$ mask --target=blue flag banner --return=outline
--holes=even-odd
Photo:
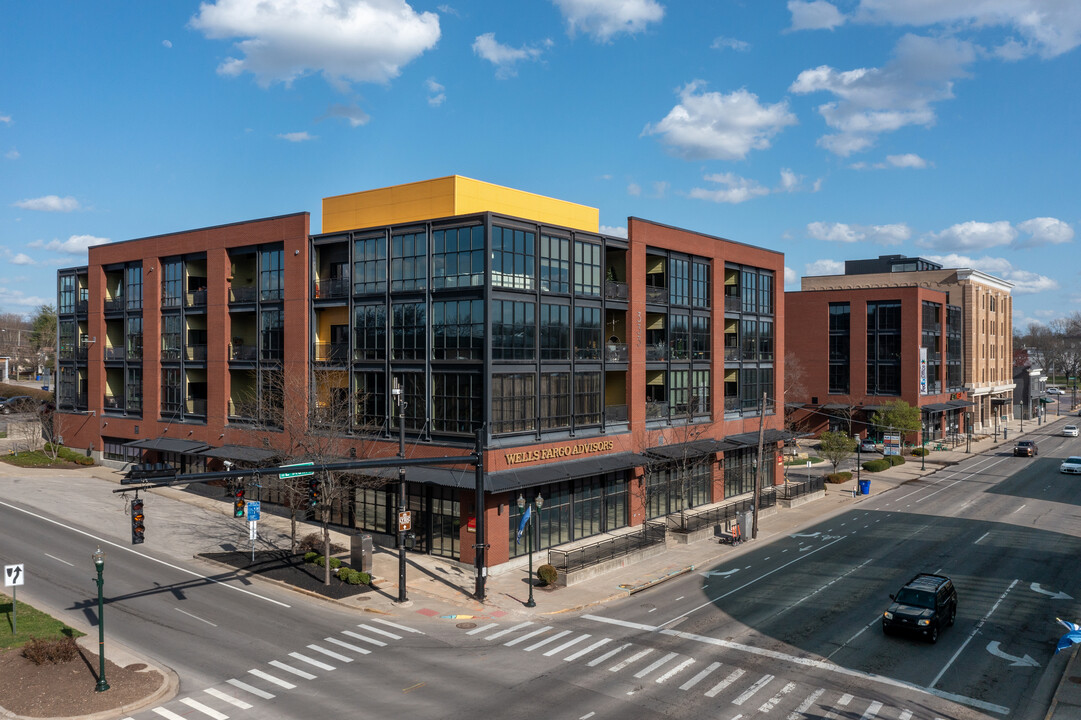
[[[521,518],[518,530],[516,536],[516,546],[521,540],[524,532],[531,515],[531,505],[527,505],[526,509]]]
[[[1059,623],[1066,627],[1069,631],[1059,639],[1055,653],[1067,648],[1074,644],[1081,643],[1081,628],[1078,624],[1063,620],[1060,618],[1055,618]]]

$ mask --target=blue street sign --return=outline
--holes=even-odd
[[[260,501],[248,501],[246,504],[246,513],[249,521],[256,521],[260,519],[260,509],[261,505]]]

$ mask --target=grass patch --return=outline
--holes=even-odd
[[[58,640],[81,637],[85,634],[74,629],[23,601],[18,602],[17,616],[13,617],[13,602],[10,596],[0,593],[0,650],[22,647],[33,638],[45,640]],[[17,617],[17,634],[12,634],[12,627]]]
[[[789,466],[805,466],[806,462],[809,461],[813,464],[824,462],[824,458],[816,456],[811,456],[807,458],[784,461],[784,465]]]
[[[95,464],[93,459],[65,447],[60,446],[58,450],[57,458],[55,461],[42,450],[24,451],[7,455],[0,458],[9,464],[26,468],[69,468],[75,466],[87,466]]]

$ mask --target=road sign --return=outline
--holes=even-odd
[[[12,587],[24,585],[25,573],[24,564],[6,565],[4,569],[4,583],[5,587]]]
[[[283,473],[279,473],[279,479],[285,479],[310,476],[314,474],[314,470],[307,470],[305,471],[288,471]],[[312,467],[315,462],[305,462],[282,466],[281,467],[282,469],[287,468]]]
[[[398,514],[398,520],[399,532],[406,532],[411,530],[411,511],[400,511]]]
[[[260,513],[261,505],[260,501],[248,501],[246,504],[246,512],[249,522],[253,522],[260,519]]]

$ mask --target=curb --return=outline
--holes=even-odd
[[[691,565],[680,569],[675,570],[665,575],[649,580],[642,584],[630,586],[624,585],[618,586],[626,590],[627,595],[632,595],[657,585],[695,570],[695,566]]]

